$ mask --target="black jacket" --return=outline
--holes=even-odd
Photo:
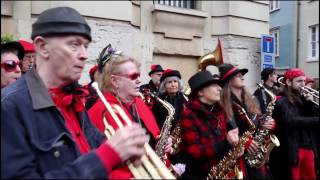
[[[256,89],[256,90],[253,95],[256,97],[259,103],[261,112],[262,112],[262,114],[266,113],[266,110],[267,106],[271,100],[271,98],[268,94],[268,93],[264,92],[266,91],[260,88]],[[263,84],[263,86],[275,95],[277,95],[277,93],[275,89],[265,84]]]
[[[1,90],[1,179],[16,178],[39,179],[99,179],[108,177],[108,173],[103,163],[94,150],[86,154],[82,155],[78,149],[76,144],[65,124],[65,120],[55,105],[42,81],[33,68],[14,83]],[[86,112],[77,114],[85,136],[88,143],[93,150],[105,141],[105,137],[92,125]]]
[[[313,104],[309,101],[303,100],[301,105],[298,103],[294,104],[290,103],[287,97],[284,96],[277,100],[276,105],[274,109],[273,116],[277,123],[277,126],[275,130],[275,134],[278,138],[280,142],[280,147],[274,148],[270,155],[270,167],[274,177],[277,178],[286,179],[290,178],[290,168],[293,166],[298,164],[298,147],[305,147],[313,149],[315,156],[316,168],[317,172],[317,176],[319,179],[319,154],[320,144],[319,140],[320,134],[319,132],[320,124],[318,108]]]
[[[167,93],[161,94],[160,93],[159,98],[168,102],[173,106],[175,110],[174,119],[172,122],[171,132],[175,127],[180,118],[182,112],[185,106],[186,100],[181,92],[178,92],[178,93],[175,98],[171,98]],[[158,124],[159,128],[161,129],[168,114],[167,110],[157,101],[155,101],[153,106],[152,108],[152,112],[153,112]]]

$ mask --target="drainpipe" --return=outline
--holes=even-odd
[[[299,65],[299,40],[300,42],[299,33],[300,17],[300,7],[301,3],[300,0],[298,0],[297,3],[297,25],[296,23],[297,27],[296,42],[296,60],[295,65],[297,69]]]

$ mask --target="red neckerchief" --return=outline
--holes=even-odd
[[[53,98],[55,98],[55,103],[56,101],[57,106],[67,106],[65,107],[70,108],[73,106],[75,111],[78,112],[83,112],[85,109],[85,97],[89,94],[88,90],[84,88],[79,84],[76,82],[77,83],[72,83],[62,87],[63,88],[53,88],[49,89],[49,91],[52,95]]]
[[[87,92],[84,88],[80,85],[76,83],[74,83],[58,88],[53,88],[49,89],[49,93],[51,96],[58,109],[59,109],[63,116],[66,124],[66,126],[70,132],[78,147],[81,154],[84,154],[89,152],[90,151],[90,147],[82,130],[76,115],[77,112],[83,112],[85,108],[84,109],[84,104],[85,100],[84,96],[86,96]]]

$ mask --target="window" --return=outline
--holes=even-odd
[[[171,6],[190,9],[195,9],[195,0],[153,0],[153,3],[156,4],[166,5]]]
[[[279,0],[270,0],[269,6],[270,8],[270,12],[274,11],[278,9],[279,9]]]
[[[279,56],[279,36],[280,32],[279,34],[279,28],[274,29],[270,30],[270,34],[274,36],[275,38],[275,56]]]
[[[319,60],[319,25],[314,25],[309,27],[309,33],[308,54],[308,60],[312,61],[315,60]]]

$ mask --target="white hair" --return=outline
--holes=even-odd
[[[178,82],[178,86],[180,93],[183,89],[183,83],[181,79],[179,77],[175,76],[171,76],[166,78],[160,83],[158,94],[162,94],[166,92],[165,85],[168,81],[175,80],[179,81]]]

